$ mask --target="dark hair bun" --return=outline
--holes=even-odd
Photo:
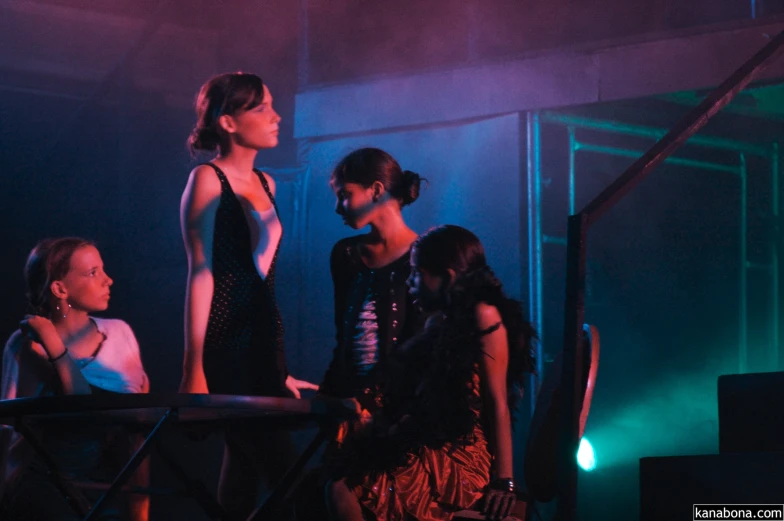
[[[423,179],[418,173],[404,169],[403,174],[403,187],[401,200],[402,206],[404,206],[412,203],[418,199],[420,191],[420,186]]]
[[[217,150],[220,144],[220,137],[217,131],[212,128],[206,128],[197,126],[192,132],[188,140],[188,146],[192,152],[200,151],[211,152]]]

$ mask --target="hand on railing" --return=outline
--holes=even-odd
[[[496,521],[505,519],[511,513],[516,501],[516,486],[513,478],[503,478],[492,481],[487,488],[483,499],[481,513],[485,515],[488,520]]]
[[[318,391],[319,387],[318,385],[303,380],[299,380],[289,375],[288,375],[285,382],[286,389],[291,393],[294,398],[299,399],[302,397],[300,391],[305,390],[313,390]]]

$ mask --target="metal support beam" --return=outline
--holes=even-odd
[[[102,506],[116,494],[120,491],[123,486],[143,461],[151,452],[161,433],[168,425],[177,420],[179,412],[175,409],[170,409],[163,415],[138,449],[116,477],[108,489],[96,502],[88,514],[84,517],[84,521],[89,521],[93,519],[99,519]]]
[[[559,420],[560,425],[557,482],[558,486],[557,509],[556,516],[561,521],[571,521],[576,519],[577,499],[577,468],[576,457],[579,445],[579,422],[582,400],[581,371],[577,369],[583,367],[583,351],[580,347],[583,339],[584,309],[586,269],[586,243],[589,224],[587,214],[579,213],[569,217],[567,235],[567,262],[563,361],[561,382],[563,386],[563,414]]]
[[[582,402],[581,398],[582,384],[578,368],[582,369],[581,350],[584,304],[586,260],[586,243],[588,227],[595,222],[694,134],[725,106],[780,53],[784,44],[784,30],[753,56],[689,113],[617,179],[579,213],[570,217],[568,222],[565,314],[562,383],[571,383],[572,389],[564,393],[562,428],[559,438],[559,450],[557,520],[562,521],[576,520],[577,466],[575,457],[579,442],[579,422]]]
[[[649,150],[626,170],[623,174],[587,206],[583,211],[588,217],[589,225],[594,222],[637,185],[661,163],[708,122],[707,121],[725,106],[759,73],[781,52],[784,41],[784,30],[774,38],[710,94],[696,107],[691,111]]]
[[[580,145],[576,139],[574,126],[567,126],[568,134],[569,163],[568,168],[568,201],[569,215],[573,215],[575,212],[575,157]]]
[[[542,248],[543,244],[541,222],[541,152],[539,115],[535,113],[527,113],[527,171],[529,264],[529,319],[536,329],[540,336],[539,341],[536,345],[536,369],[541,381],[544,365],[542,344],[543,327],[542,275],[543,267]],[[538,387],[536,379],[531,378],[529,388],[530,411],[533,415]]]
[[[669,157],[663,162],[675,165],[727,173],[738,175],[740,169],[736,166],[684,158],[674,157]],[[640,157],[640,152],[634,150],[608,146],[583,143],[577,142],[575,150],[624,157]]]
[[[740,188],[739,243],[739,341],[738,347],[739,359],[739,374],[747,373],[748,363],[748,255],[747,225],[748,187],[747,164],[745,154],[741,153],[739,157]]]
[[[773,143],[771,154],[771,206],[772,220],[770,232],[770,239],[771,291],[771,306],[770,321],[771,369],[775,371],[779,370],[780,356],[780,310],[779,251],[778,247],[780,243],[779,210],[780,185],[779,180],[779,168],[780,156],[778,143]]]
[[[541,114],[541,121],[548,123],[555,123],[574,128],[582,128],[612,133],[620,133],[626,135],[660,140],[668,133],[667,129],[624,123],[615,121],[601,120],[558,113],[547,112]],[[768,147],[753,144],[730,139],[710,136],[694,135],[688,139],[689,144],[709,148],[715,148],[729,151],[742,152],[762,157],[770,157],[770,151]]]

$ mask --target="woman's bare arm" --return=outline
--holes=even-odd
[[[490,441],[494,451],[494,471],[496,478],[513,478],[513,458],[511,424],[511,416],[508,405],[507,395],[508,343],[506,330],[502,323],[498,329],[482,337],[482,344],[484,353],[481,364],[483,390],[491,424]],[[477,307],[476,313],[479,329],[486,329],[494,326],[501,322],[501,317],[497,308],[481,302]]]
[[[513,478],[513,456],[511,422],[511,414],[508,406],[507,391],[507,377],[509,353],[507,332],[502,323],[498,328],[482,337],[484,355],[480,364],[484,384],[482,390],[486,400],[490,426],[489,440],[494,450],[493,469],[494,477],[485,493],[481,512],[489,519],[495,521],[507,518],[515,503],[515,488]],[[496,307],[481,303],[476,308],[478,328],[485,330],[499,324],[501,317]]]
[[[51,321],[46,317],[34,315],[28,315],[20,323],[20,329],[23,335],[30,341],[28,353],[21,351],[19,361],[19,377],[20,385],[23,381],[27,389],[35,388],[42,389],[44,385],[50,378],[52,371],[56,374],[61,386],[62,393],[67,395],[82,394],[91,394],[91,389],[81,370],[69,354],[63,342]],[[24,356],[28,354],[33,356]]]
[[[181,228],[188,264],[188,273],[185,304],[185,349],[183,365],[183,376],[180,387],[180,393],[209,393],[202,361],[204,342],[214,288],[211,260],[215,214],[220,198],[220,182],[211,167],[202,165],[192,171],[181,200]]]

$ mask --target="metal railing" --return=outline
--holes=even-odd
[[[559,439],[557,512],[555,517],[559,521],[571,521],[576,519],[577,465],[575,457],[579,442],[579,421],[582,398],[580,372],[583,362],[580,347],[585,310],[586,245],[588,228],[594,223],[662,163],[724,107],[767,65],[778,55],[784,43],[783,31],[745,63],[661,138],[617,179],[579,212],[569,217],[567,232],[567,262],[562,383],[571,383],[571,389],[563,394],[563,412]]]

